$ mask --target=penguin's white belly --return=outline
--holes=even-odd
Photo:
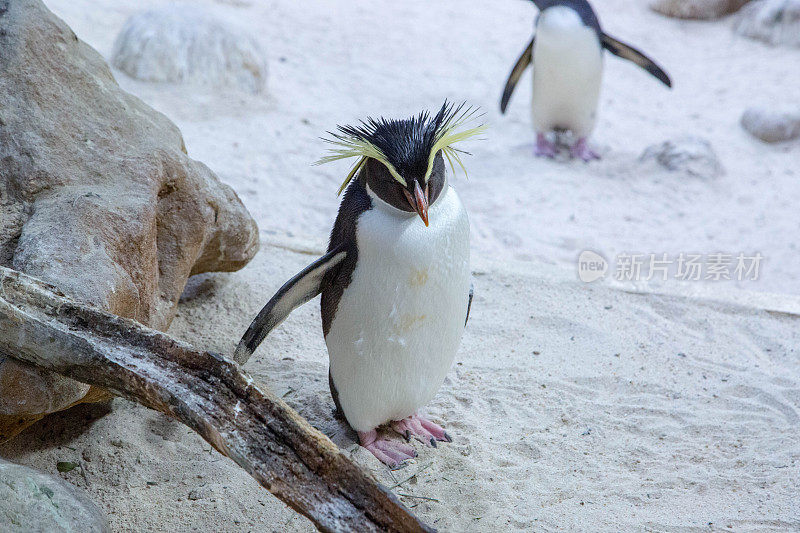
[[[539,17],[533,51],[533,77],[532,110],[534,126],[537,132],[543,133],[557,129],[570,130],[578,137],[586,137],[594,127],[601,84],[603,64],[602,48],[594,30],[584,25],[577,14],[570,8],[559,6],[546,9]]]
[[[420,218],[378,206],[362,214],[357,223],[358,260],[349,285],[341,297],[326,340],[330,358],[331,374],[339,396],[339,402],[350,425],[357,431],[369,431],[384,423],[411,415],[433,398],[443,382],[457,351],[464,328],[470,282],[469,255],[469,224],[466,212],[454,190],[448,186],[429,210],[430,226],[426,228]]]

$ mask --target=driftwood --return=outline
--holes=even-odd
[[[208,352],[198,351],[167,335],[145,327],[137,323],[70,300],[52,286],[16,271],[0,267],[0,353],[34,364],[82,382],[108,389],[114,393],[174,417],[194,430],[219,451],[234,460],[264,487],[297,511],[306,516],[322,531],[433,531],[405,508],[390,491],[376,483],[368,474],[345,457],[332,442],[271,392],[260,388],[231,360]]]

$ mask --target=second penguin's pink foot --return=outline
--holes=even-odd
[[[557,147],[555,143],[548,140],[545,134],[541,133],[537,133],[537,139],[536,144],[534,152],[537,157],[543,157],[554,158],[557,153]]]
[[[581,137],[571,148],[571,153],[573,157],[579,158],[586,162],[587,162],[593,159],[600,159],[600,155],[596,153],[596,152],[589,148],[587,140],[585,137]]]
[[[392,468],[396,468],[407,460],[417,456],[417,452],[410,446],[401,442],[378,437],[377,430],[373,430],[366,432],[358,432],[359,440],[361,445],[372,453],[378,460]]]
[[[412,435],[421,442],[437,447],[436,441],[443,441],[452,442],[451,438],[443,428],[427,419],[418,415],[412,415],[404,419],[391,422],[392,429],[404,436],[408,440]]]

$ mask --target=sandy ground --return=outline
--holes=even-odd
[[[427,521],[444,531],[550,530],[751,531],[788,531],[800,528],[797,503],[800,450],[800,361],[796,355],[800,334],[797,314],[772,312],[740,306],[626,292],[597,285],[588,286],[521,263],[499,265],[478,260],[475,266],[476,298],[462,350],[444,387],[426,411],[454,434],[454,442],[435,449],[418,445],[419,457],[404,470],[391,472],[354,443],[354,435],[333,416],[326,376],[327,359],[315,304],[300,309],[283,324],[246,365],[256,380],[272,388],[388,486],[418,475],[394,490]],[[85,489],[106,509],[115,531],[283,531],[306,531],[312,528],[182,425],[123,400],[115,400],[112,413],[79,430],[95,407],[54,417],[2,448],[2,456],[55,473],[56,461],[77,461],[84,466],[63,476]],[[232,275],[208,275],[193,279],[171,331],[195,345],[228,352],[262,302],[261,296],[307,263],[311,256],[268,246],[246,270]]]
[[[427,412],[456,436],[452,444],[420,449],[420,457],[403,471],[390,472],[354,443],[354,435],[333,417],[327,385],[327,362],[316,303],[300,309],[268,339],[245,367],[390,486],[417,474],[394,490],[427,521],[445,531],[541,530],[780,531],[800,529],[800,360],[797,353],[800,306],[796,243],[800,143],[768,146],[749,138],[737,124],[743,109],[757,102],[789,103],[800,82],[800,50],[775,49],[733,35],[730,20],[711,23],[680,22],[655,15],[639,2],[612,0],[595,6],[608,32],[645,50],[671,73],[676,89],[669,91],[634,66],[608,56],[599,122],[593,142],[605,158],[595,163],[534,160],[529,115],[530,77],[523,79],[506,118],[498,114],[497,101],[510,66],[528,39],[535,9],[523,1],[300,2],[247,0],[206,4],[259,38],[270,58],[269,96],[262,97],[137,82],[115,72],[120,84],[172,118],[182,129],[190,155],[206,163],[237,190],[261,227],[263,251],[240,273],[199,276],[191,280],[170,332],[200,347],[230,353],[254,314],[274,291],[322,249],[337,207],[335,193],[348,165],[309,166],[326,149],[319,137],[326,130],[373,113],[400,116],[441,105],[445,97],[482,106],[490,129],[485,140],[468,143],[470,179],[453,181],[471,215],[476,298],[458,362]],[[0,449],[1,456],[55,473],[55,462],[77,460],[84,466],[64,475],[102,504],[115,531],[307,531],[311,527],[183,426],[125,401],[115,400],[111,414],[94,405],[51,418]],[[765,258],[760,281],[701,286],[677,282],[661,286],[581,283],[575,279],[575,257],[586,247],[603,253],[760,252]],[[52,0],[48,5],[106,57],[126,17],[156,1]],[[712,142],[726,173],[718,178],[700,178],[656,169],[637,160],[646,146],[690,134]],[[718,301],[680,296],[676,293],[711,293]]]

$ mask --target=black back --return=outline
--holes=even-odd
[[[372,208],[372,202],[363,184],[364,180],[362,168],[361,174],[351,182],[345,192],[330,237],[328,252],[340,247],[347,252],[345,259],[338,266],[327,273],[323,279],[321,299],[321,314],[324,336],[328,335],[343,292],[350,283],[358,258],[356,235],[357,220],[361,214]],[[334,403],[339,414],[343,414],[338,397],[338,393],[329,370],[329,386]]]
[[[321,313],[323,329],[323,333],[326,337],[334,318],[338,304],[344,290],[349,284],[358,259],[358,253],[356,241],[356,226],[358,217],[364,212],[372,208],[372,202],[363,185],[363,177],[360,175],[352,181],[346,190],[339,209],[330,237],[328,252],[337,249],[347,252],[345,259],[335,268],[330,270],[323,279],[321,301]]]

